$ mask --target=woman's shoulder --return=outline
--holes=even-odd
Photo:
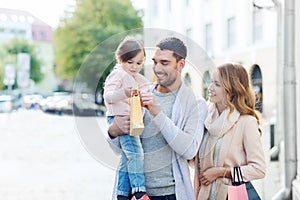
[[[256,118],[254,116],[250,115],[246,115],[248,114],[244,115],[240,115],[240,119],[243,120],[252,120],[256,121]]]
[[[243,124],[252,124],[250,125],[254,124],[257,124],[257,120],[254,116],[250,115],[241,115],[239,118],[238,123]]]

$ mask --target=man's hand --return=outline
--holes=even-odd
[[[121,135],[128,134],[130,129],[130,116],[115,116],[113,122],[108,128],[108,133],[111,138],[114,138]]]
[[[156,101],[155,97],[153,93],[141,93],[141,98],[143,106],[147,109],[148,109],[151,115],[156,116],[160,111],[160,110],[156,102]]]

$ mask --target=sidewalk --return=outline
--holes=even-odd
[[[74,118],[71,116],[60,116],[50,115],[37,111],[22,111],[9,114],[0,113],[0,125],[1,129],[0,140],[0,200],[100,200],[98,199],[108,200],[111,198],[115,172],[95,160],[86,150],[81,143],[74,127]]]

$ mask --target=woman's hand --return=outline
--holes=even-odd
[[[203,185],[207,186],[217,179],[218,178],[223,176],[224,170],[226,168],[220,167],[212,167],[203,172],[200,172],[199,177],[201,185]]]
[[[128,134],[130,130],[130,116],[115,116],[113,121],[111,125],[108,128],[109,137],[114,138],[121,135]]]

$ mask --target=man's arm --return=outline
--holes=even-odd
[[[203,136],[204,130],[204,122],[206,118],[207,114],[207,106],[205,100],[202,98],[194,99],[197,98],[193,95],[190,95],[186,93],[180,97],[180,103],[173,106],[176,107],[180,106],[179,110],[185,106],[182,106],[188,104],[185,108],[186,110],[181,110],[180,114],[185,116],[176,116],[179,120],[175,123],[162,112],[160,110],[156,102],[155,97],[152,93],[147,93],[145,94],[141,94],[143,103],[153,117],[153,121],[159,129],[166,140],[172,149],[178,154],[189,160],[193,158],[196,154],[198,150]]]
[[[199,149],[200,143],[201,143],[204,131],[204,122],[206,118],[207,114],[207,108],[206,104],[204,100],[198,100],[192,106],[189,112],[184,113],[188,116],[184,116],[178,119],[182,120],[183,124],[176,124],[163,113],[161,111],[153,120],[153,121],[159,129],[166,140],[171,147],[175,152],[183,157],[188,160],[192,159],[196,154]]]

